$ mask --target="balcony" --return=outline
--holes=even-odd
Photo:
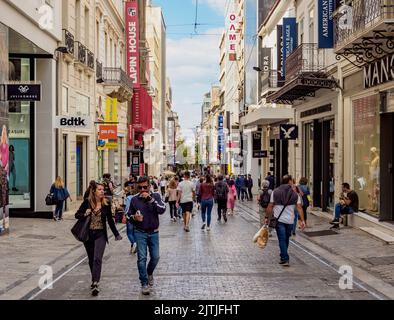
[[[334,48],[338,61],[342,57],[350,61],[360,67],[382,57],[386,54],[394,52],[394,39],[393,35],[394,19],[394,0],[350,0],[336,10],[334,14],[334,30],[335,34],[334,41]]]
[[[91,51],[87,49],[87,64],[88,68],[92,69],[93,70],[94,70],[95,64],[94,60],[94,55]]]
[[[301,44],[290,54],[286,60],[285,73],[285,84],[276,92],[267,96],[267,102],[286,104],[292,104],[296,100],[303,100],[307,97],[314,97],[317,90],[322,89],[333,89],[337,87],[337,81],[328,75],[326,71],[325,60],[325,50],[319,50],[317,44]]]
[[[113,98],[117,98],[118,101],[122,103],[131,100],[133,92],[133,83],[131,79],[127,75],[125,71],[120,68],[104,67],[106,68],[102,68],[102,77],[100,81],[98,77],[98,83],[102,83],[104,87],[105,94]]]
[[[271,70],[267,72],[263,72],[261,78],[261,97],[264,98],[270,94],[277,91],[285,84],[285,80],[280,80],[280,75],[277,70]]]
[[[79,41],[75,41],[74,44],[75,44],[74,49],[74,56],[76,61],[75,62],[78,67],[82,70],[84,69],[87,64],[87,50],[85,46],[81,43]]]
[[[97,60],[96,61],[96,82],[99,83],[103,82],[103,67],[102,63]]]
[[[64,59],[69,62],[72,62],[74,58],[74,37],[68,30],[64,29],[62,31],[62,47],[63,45],[66,49],[66,52],[64,52]]]

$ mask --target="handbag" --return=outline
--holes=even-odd
[[[47,206],[55,205],[56,203],[56,202],[55,198],[54,193],[51,193],[47,194],[47,195],[45,199],[45,202]]]
[[[282,214],[290,201],[292,194],[292,192],[290,192],[290,195],[286,203],[282,209],[278,217],[279,218],[275,218],[275,217],[273,213],[272,216],[269,222],[269,227],[275,229],[276,229],[277,225]]]
[[[89,237],[89,227],[91,218],[92,217],[88,216],[87,217],[83,219],[79,219],[72,228],[71,231],[75,238],[79,241],[84,242],[88,241]]]

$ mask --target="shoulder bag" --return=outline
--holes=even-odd
[[[89,237],[89,229],[91,217],[90,216],[90,215],[86,217],[78,220],[72,228],[71,231],[75,238],[79,241],[84,242],[88,241]]]
[[[285,209],[288,205],[292,196],[292,192],[294,191],[290,191],[290,195],[286,203],[282,209],[277,219],[274,215],[274,213],[272,213],[272,217],[270,219],[269,223],[269,227],[274,229],[276,228],[280,218]]]

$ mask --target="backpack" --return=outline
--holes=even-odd
[[[260,196],[259,201],[260,206],[263,208],[267,208],[270,202],[271,195],[269,194],[268,189],[267,190],[263,190],[263,192]]]
[[[224,183],[217,183],[215,187],[215,190],[216,200],[227,200],[227,191],[228,193],[227,185]]]

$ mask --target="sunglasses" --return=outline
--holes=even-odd
[[[138,189],[141,190],[146,190],[150,187],[147,185],[145,186],[138,186]]]

